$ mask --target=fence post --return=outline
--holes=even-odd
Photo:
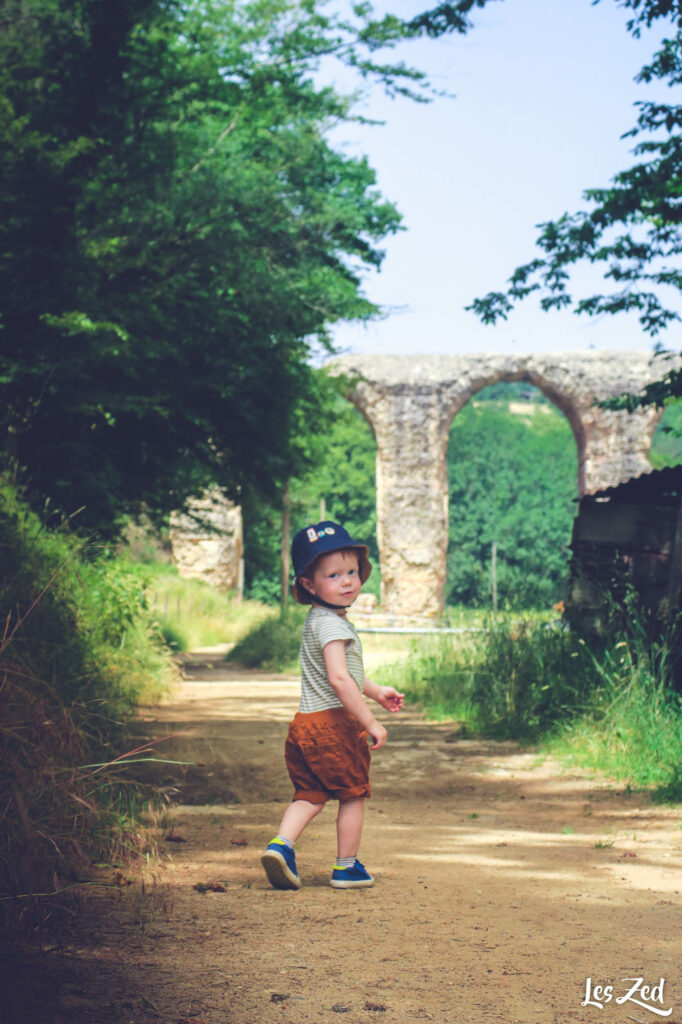
[[[492,595],[493,611],[497,612],[498,605],[497,582],[497,542],[493,540],[492,547]]]
[[[289,571],[290,565],[289,561],[290,527],[290,511],[289,484],[288,481],[284,484],[282,502],[282,528],[281,551],[281,595],[280,599],[281,609],[283,613],[286,609],[289,593]]]

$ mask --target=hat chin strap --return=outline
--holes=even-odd
[[[347,609],[348,605],[341,605],[333,604],[329,602],[314,595],[310,595],[313,597],[313,603],[318,604],[330,609],[335,610]]]
[[[349,606],[333,604],[315,595],[305,587],[299,579],[299,583],[305,589],[312,599],[312,603],[321,605],[332,610],[339,610],[345,609]]]

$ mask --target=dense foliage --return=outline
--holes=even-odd
[[[514,271],[504,292],[491,292],[469,306],[488,324],[507,317],[516,302],[537,291],[543,310],[570,307],[577,313],[593,316],[635,311],[644,331],[655,337],[671,324],[680,321],[680,295],[682,280],[678,259],[682,251],[680,192],[682,185],[682,105],[649,101],[637,103],[639,110],[636,126],[627,134],[638,140],[633,154],[640,159],[633,166],[619,173],[606,188],[590,188],[583,194],[590,208],[543,224],[537,243],[542,255]],[[673,33],[663,40],[649,63],[641,69],[635,80],[641,83],[659,82],[673,88],[682,84],[682,13],[678,0],[625,0],[619,5],[631,12],[626,28],[635,36],[659,21],[668,22]],[[569,292],[571,268],[582,260],[602,267],[610,291],[575,299]],[[682,394],[682,379],[675,378],[676,389],[665,393]]]
[[[510,411],[509,402],[486,400],[487,389],[455,417],[451,429],[448,456],[450,515],[447,587],[447,603],[490,608],[492,599],[492,545],[496,543],[497,592],[500,608],[545,608],[560,599],[568,567],[568,552],[577,493],[577,460],[575,444],[568,421],[550,405],[526,402],[523,416]],[[496,394],[503,394],[498,384]]]
[[[376,539],[376,491],[375,476],[376,446],[370,426],[348,401],[335,392],[331,392],[323,416],[306,425],[305,434],[316,441],[316,464],[307,472],[290,480],[289,487],[291,533],[319,520],[323,501],[325,517],[344,523],[355,537],[368,545],[375,570],[363,589],[378,594],[378,549]],[[245,505],[244,516],[246,583],[250,596],[270,601],[277,600],[280,594],[279,561],[282,515],[281,507],[254,501]]]
[[[290,446],[301,415],[313,418],[320,405],[309,360],[314,345],[328,346],[328,327],[339,319],[370,317],[376,310],[361,294],[360,271],[381,264],[380,241],[399,227],[398,211],[378,193],[368,162],[334,150],[324,138],[327,127],[354,116],[352,99],[317,81],[321,58],[342,60],[364,78],[379,79],[389,91],[425,98],[429,91],[424,75],[401,64],[382,63],[376,53],[410,36],[467,30],[467,13],[485,0],[445,4],[410,24],[391,14],[376,20],[369,4],[355,5],[345,20],[313,0],[294,5],[274,0],[76,0],[4,0],[0,4],[0,306],[0,445],[5,461],[22,468],[35,508],[49,504],[67,515],[82,507],[77,524],[114,533],[123,514],[143,507],[159,516],[215,481],[234,497],[247,485],[269,495],[297,466]]]
[[[656,469],[681,465],[682,461],[682,400],[672,400],[665,409],[655,432],[649,457],[652,466]]]

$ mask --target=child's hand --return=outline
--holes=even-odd
[[[387,738],[387,731],[384,726],[377,722],[375,722],[373,726],[368,731],[369,735],[373,742],[370,746],[370,750],[377,750],[385,745]]]
[[[384,686],[379,688],[380,692],[378,696],[378,703],[386,709],[392,712],[397,712],[403,707],[404,695],[395,690],[393,687]]]

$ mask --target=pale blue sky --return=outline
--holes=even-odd
[[[383,193],[400,207],[407,230],[385,243],[386,257],[381,273],[365,276],[365,290],[372,300],[393,311],[383,320],[367,326],[345,324],[336,331],[336,342],[342,351],[379,353],[568,351],[589,348],[650,350],[652,343],[641,331],[635,317],[605,317],[597,321],[564,312],[543,314],[532,297],[498,327],[484,327],[462,307],[490,290],[501,289],[514,267],[534,256],[535,224],[579,207],[584,188],[606,185],[614,173],[630,164],[633,140],[619,137],[636,123],[635,101],[655,95],[632,79],[653,52],[657,36],[650,32],[637,42],[625,30],[626,13],[612,0],[592,6],[591,0],[498,0],[474,15],[475,27],[468,36],[419,41],[402,47],[399,56],[429,72],[434,85],[456,94],[456,99],[442,98],[428,106],[388,99],[375,87],[362,113],[387,121],[384,127],[345,126],[332,135],[334,143],[368,155]],[[384,6],[405,17],[434,5],[436,0],[397,0]],[[602,289],[599,276],[589,269],[576,276],[590,292]],[[679,348],[673,331],[668,332],[666,343]],[[657,85],[658,96],[670,94]]]

